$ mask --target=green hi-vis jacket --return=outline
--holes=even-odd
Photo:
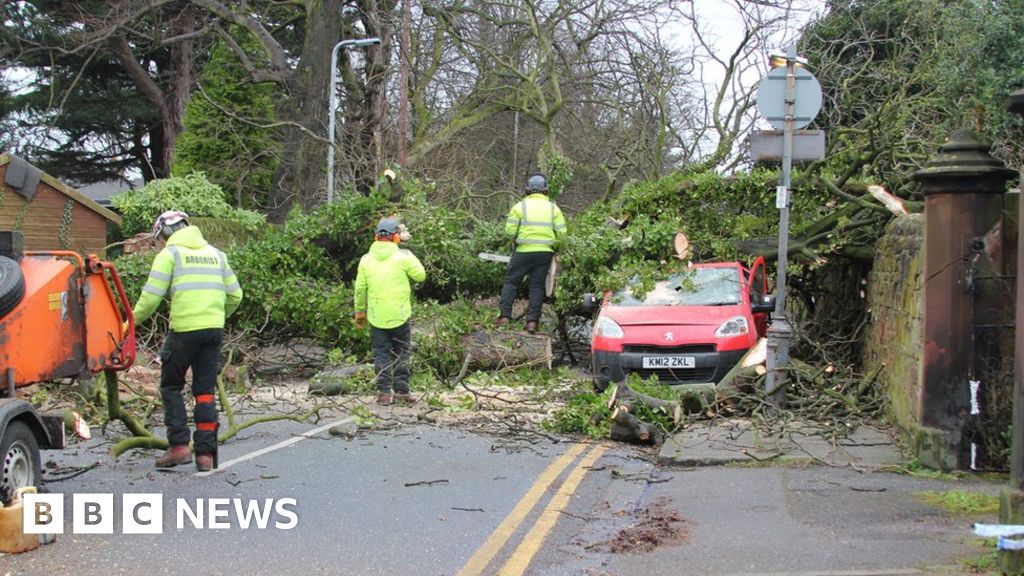
[[[198,227],[189,226],[176,232],[168,239],[166,247],[158,253],[153,262],[149,276],[134,309],[136,323],[144,322],[157,308],[165,295],[170,291],[170,329],[176,332],[185,332],[224,327],[226,319],[238,308],[243,296],[239,283],[224,254],[205,241]]]
[[[405,323],[411,315],[411,289],[409,281],[422,282],[426,275],[424,267],[415,255],[407,250],[400,250],[396,243],[385,241],[375,241],[367,254],[363,256],[359,262],[355,286],[355,313],[365,312],[370,325],[383,329],[395,328]]]
[[[515,236],[516,252],[553,252],[566,232],[566,222],[560,209],[545,194],[535,193],[527,196],[511,208],[506,220],[506,233],[510,236]]]

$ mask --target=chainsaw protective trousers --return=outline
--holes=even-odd
[[[215,401],[216,386],[223,336],[223,329],[205,329],[188,332],[169,332],[160,354],[162,363],[161,376],[161,395],[164,407],[164,416],[168,442],[171,446],[188,445],[190,435],[182,392],[185,384],[185,376],[188,369],[192,368],[192,392],[196,401],[193,414],[197,429],[193,438],[195,454],[211,454],[215,452],[218,417]]]

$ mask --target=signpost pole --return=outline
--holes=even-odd
[[[795,43],[788,48],[786,56],[786,69],[784,109],[785,113],[783,143],[781,186],[777,190],[776,204],[780,211],[777,270],[776,305],[772,323],[767,332],[768,345],[767,347],[765,391],[771,405],[777,409],[783,408],[785,404],[785,394],[786,375],[784,369],[789,360],[789,351],[793,333],[786,315],[786,273],[788,258],[788,239],[790,194],[794,125],[796,85],[796,48]]]

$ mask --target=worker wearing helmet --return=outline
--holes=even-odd
[[[566,223],[560,208],[546,196],[548,188],[547,178],[543,174],[535,173],[528,177],[525,188],[526,196],[512,207],[506,219],[506,233],[514,238],[515,250],[508,265],[501,294],[499,325],[507,325],[512,315],[512,307],[520,284],[524,277],[529,276],[529,300],[525,327],[528,332],[536,332],[545,293],[545,282],[556,250],[566,231]]]
[[[377,402],[382,405],[397,403],[409,404],[413,402],[409,387],[409,355],[411,344],[411,290],[410,281],[422,282],[426,276],[424,266],[413,253],[398,247],[402,237],[402,227],[396,219],[385,218],[375,227],[375,242],[359,262],[355,286],[355,325],[361,330],[369,321],[374,361],[375,380],[378,390]]]
[[[192,370],[192,391],[195,399],[194,418],[196,429],[193,439],[196,467],[201,471],[212,470],[217,446],[218,417],[215,401],[216,386],[225,321],[238,307],[242,299],[242,289],[224,254],[206,241],[197,227],[189,225],[189,216],[182,211],[167,211],[158,217],[153,227],[153,236],[166,244],[154,259],[148,278],[134,309],[136,321],[141,323],[151,316],[166,295],[170,296],[170,329],[161,351],[161,391],[169,450],[155,462],[159,469],[190,463],[193,457],[189,447],[190,435],[182,393],[186,372]]]

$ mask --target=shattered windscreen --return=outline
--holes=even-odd
[[[741,288],[739,274],[735,268],[696,268],[690,271],[673,275],[667,280],[656,282],[653,289],[645,294],[635,294],[631,285],[613,294],[612,301],[615,305],[626,306],[717,306],[734,305],[741,302]]]

